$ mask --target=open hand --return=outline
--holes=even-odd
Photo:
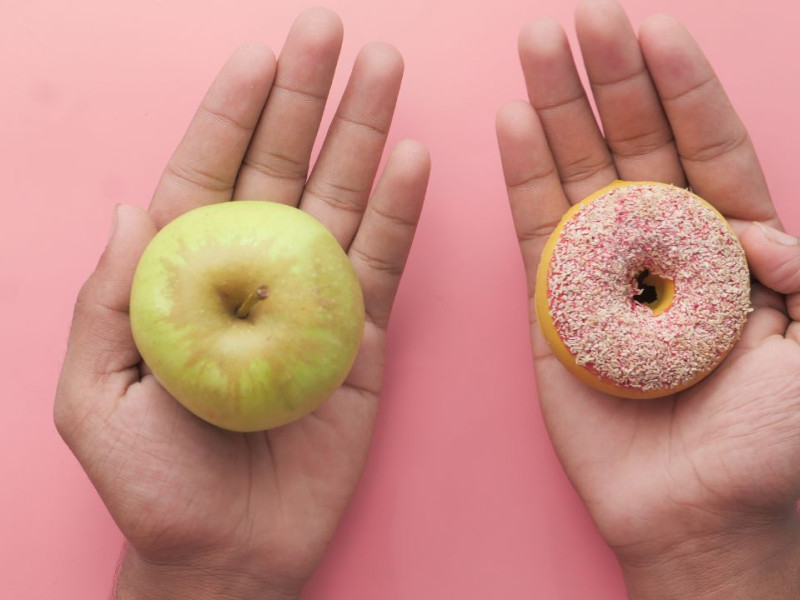
[[[185,136],[167,166],[147,212],[132,206],[118,206],[112,237],[96,269],[80,292],[55,406],[57,428],[80,461],[130,545],[119,583],[118,597],[179,598],[295,598],[321,556],[358,481],[365,460],[381,387],[386,332],[390,311],[419,218],[429,171],[428,153],[418,142],[400,142],[391,154],[373,193],[372,189],[401,83],[403,64],[398,51],[384,44],[368,44],[358,56],[344,94],[311,173],[308,166],[341,47],[343,27],[335,13],[315,8],[297,18],[278,61],[266,47],[246,46],[234,53],[211,86]],[[132,340],[127,310],[131,281],[139,256],[157,230],[179,215],[201,205],[242,199],[282,202],[302,208],[327,226],[350,256],[364,292],[367,320],[359,356],[345,384],[320,408],[300,421],[264,433],[240,434],[220,430],[192,416],[164,391],[142,362]]]
[[[540,402],[551,438],[565,469],[589,509],[599,529],[621,561],[631,596],[653,598],[785,598],[788,588],[746,587],[743,576],[769,573],[773,581],[800,585],[795,505],[800,493],[800,260],[800,246],[782,231],[752,144],[706,58],[680,23],[666,16],[654,16],[642,25],[637,38],[620,6],[611,0],[581,4],[576,16],[578,38],[602,129],[598,126],[561,27],[551,20],[537,20],[521,31],[519,50],[530,102],[513,102],[502,109],[497,119],[498,139],[514,219],[528,277],[532,340]],[[594,391],[571,376],[550,351],[536,323],[533,299],[537,265],[544,243],[568,207],[617,179],[660,181],[690,188],[721,211],[739,234],[756,278],[751,299],[754,307],[740,342],[719,368],[699,385],[671,397],[647,401],[623,400]]]

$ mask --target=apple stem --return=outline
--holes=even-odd
[[[254,291],[250,293],[241,305],[236,312],[236,316],[241,319],[246,319],[249,315],[253,307],[260,301],[266,299],[269,295],[269,290],[266,285],[262,285]]]

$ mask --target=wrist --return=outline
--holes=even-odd
[[[726,532],[701,535],[676,543],[661,553],[635,557],[628,555],[619,558],[630,600],[659,600],[691,598],[695,600],[750,600],[754,598],[769,598],[773,600],[793,600],[800,597],[800,525],[795,515],[783,521],[756,526],[747,526]]]
[[[127,549],[121,563],[113,597],[118,600],[297,600],[300,596],[300,586],[296,589],[281,589],[269,585],[248,574],[227,569],[206,566],[174,565],[157,564],[144,559],[132,548]]]

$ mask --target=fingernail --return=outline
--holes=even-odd
[[[771,241],[786,246],[793,246],[798,245],[798,239],[791,235],[758,222],[754,222],[761,230],[766,238]]]
[[[109,232],[108,239],[109,243],[112,240],[116,232],[118,226],[119,216],[119,212],[120,204],[116,204],[114,207],[112,219]]]

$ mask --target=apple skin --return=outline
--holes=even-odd
[[[335,238],[316,219],[293,207],[277,203],[254,201],[233,201],[196,208],[166,225],[147,246],[137,267],[132,286],[130,312],[133,337],[143,359],[161,385],[187,409],[204,420],[225,429],[243,432],[269,429],[291,422],[313,411],[341,385],[353,364],[364,330],[364,306],[361,288],[350,261]],[[269,297],[256,303],[244,319],[235,315],[238,308],[260,285],[268,287]]]

